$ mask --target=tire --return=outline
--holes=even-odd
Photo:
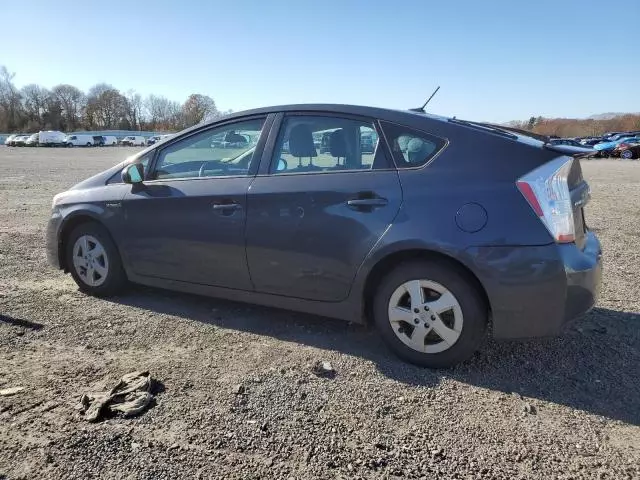
[[[373,304],[374,322],[383,339],[395,354],[406,361],[420,366],[432,368],[445,368],[453,366],[470,358],[480,347],[486,337],[488,315],[485,303],[474,281],[467,274],[457,266],[444,261],[431,261],[418,260],[401,264],[384,277],[377,288]],[[422,303],[417,314],[407,303],[412,297],[402,285],[415,285],[418,280],[420,294],[434,299]],[[402,311],[401,319],[408,312],[408,322],[391,322],[390,312],[392,306],[397,306],[395,302],[404,303],[407,307],[395,311]],[[404,342],[414,342],[413,336],[418,331],[415,341],[417,345],[427,351],[419,351]],[[448,304],[451,298],[451,309],[434,314],[434,310]],[[447,334],[442,337],[436,333],[436,329]]]
[[[621,152],[620,157],[626,159],[633,159],[634,156],[632,151],[630,150],[625,150]]]
[[[96,222],[82,223],[74,228],[66,240],[65,247],[65,257],[67,268],[81,291],[100,297],[107,297],[115,294],[122,290],[127,283],[127,279],[121,261],[119,253],[106,228]],[[95,274],[91,275],[93,282],[88,280],[90,269],[76,266],[73,261],[83,262],[83,256],[93,251],[98,252],[93,258],[95,266],[94,270]],[[83,249],[83,239],[89,240]],[[88,261],[84,260],[85,266],[89,264]],[[80,247],[77,251],[77,243]]]

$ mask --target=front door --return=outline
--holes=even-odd
[[[393,168],[378,137],[374,122],[366,119],[345,118],[331,115],[289,115],[284,118],[268,170],[257,176],[248,192],[247,255],[251,277],[257,291],[287,296],[324,301],[340,301],[347,297],[358,268],[399,211],[402,195],[397,171]]]
[[[132,270],[139,275],[210,285],[252,290],[246,260],[244,235],[247,207],[246,198],[263,143],[261,139],[265,118],[261,117],[228,123],[188,135],[160,148],[145,182],[140,186],[136,186],[125,196],[123,204],[127,231],[122,247]]]

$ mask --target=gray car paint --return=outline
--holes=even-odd
[[[207,125],[197,126],[148,148],[138,155],[153,154],[165,145],[214,124],[260,114],[279,120],[267,123],[256,152],[255,177],[186,180],[169,182],[147,182],[145,187],[120,184],[104,185],[123,165],[99,174],[69,190],[53,213],[47,235],[50,262],[63,268],[61,244],[69,227],[85,215],[104,224],[117,242],[129,280],[144,284],[309,312],[361,322],[376,265],[409,252],[421,252],[452,260],[478,281],[491,309],[494,336],[501,338],[554,335],[565,321],[586,311],[594,304],[599,285],[602,254],[596,236],[588,232],[580,244],[557,245],[514,185],[519,176],[560,155],[539,141],[524,136],[508,136],[451,122],[445,118],[401,111],[342,105],[291,105],[238,113]],[[376,119],[418,129],[447,140],[449,144],[425,168],[348,173],[266,176],[283,112],[321,112]],[[364,191],[389,199],[388,205],[369,212],[352,211],[344,203]],[[460,213],[469,203],[481,206],[486,216],[482,228],[472,233],[458,227]],[[238,200],[242,208],[226,219],[205,207],[218,198]],[[466,218],[473,225],[478,219]]]

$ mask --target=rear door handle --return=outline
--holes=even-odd
[[[347,201],[348,206],[356,208],[367,207],[371,208],[387,206],[389,200],[378,197],[374,198],[354,199]]]

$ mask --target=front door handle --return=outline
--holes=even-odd
[[[352,199],[347,202],[348,206],[356,208],[369,208],[382,207],[388,205],[388,200],[384,198],[377,197],[373,198]]]
[[[232,211],[237,209],[240,208],[240,204],[236,203],[214,203],[212,207],[214,210],[227,211]]]

